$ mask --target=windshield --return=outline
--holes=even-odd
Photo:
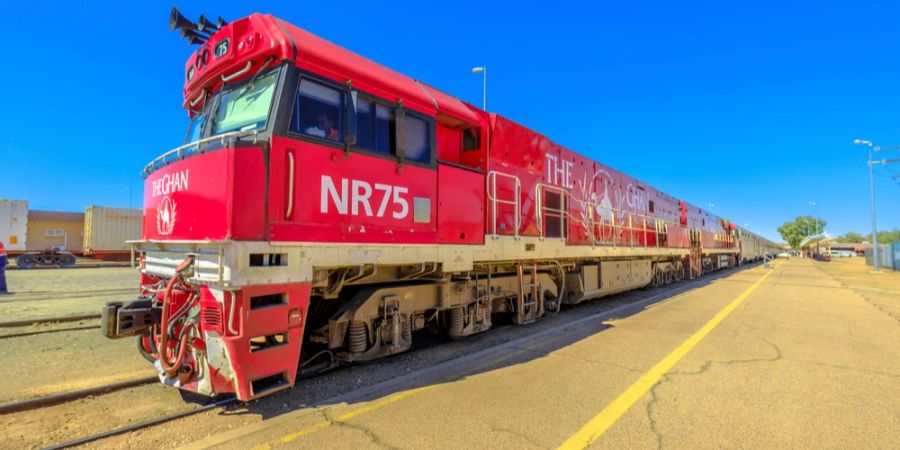
[[[206,118],[205,114],[202,114],[195,117],[191,120],[185,140],[185,144],[197,141],[201,138],[203,128]]]
[[[244,86],[236,87],[223,93],[219,102],[215,117],[214,135],[234,131],[246,131],[264,128],[270,109],[279,72],[275,70]]]

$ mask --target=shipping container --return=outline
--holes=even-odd
[[[11,200],[0,200],[0,240],[8,251],[22,251],[26,250],[27,222],[28,206],[27,201]]]
[[[115,208],[96,206],[86,208],[84,227],[84,251],[86,255],[101,257],[105,254],[127,254],[130,249],[126,241],[141,239],[142,211],[138,209]]]

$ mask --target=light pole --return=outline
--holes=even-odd
[[[873,259],[873,270],[878,273],[879,270],[878,250],[877,235],[876,212],[876,206],[874,184],[874,177],[872,157],[873,148],[874,146],[872,142],[860,139],[856,139],[853,144],[860,145],[865,145],[869,148],[868,162],[868,166],[870,170],[870,186],[871,204],[872,226]]]
[[[486,66],[479,67],[475,67],[471,70],[473,74],[483,74],[483,110],[487,111],[486,110]]]
[[[809,202],[809,205],[812,206],[814,214],[813,215],[816,225],[816,234],[819,234],[818,219],[816,216],[816,209],[817,203],[813,201]]]

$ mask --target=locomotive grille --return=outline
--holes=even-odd
[[[218,307],[210,305],[204,305],[201,310],[201,322],[204,328],[221,332],[222,328],[222,312]]]

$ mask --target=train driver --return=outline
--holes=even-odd
[[[8,294],[5,275],[5,269],[8,262],[8,256],[2,241],[0,241],[0,295],[4,295]]]
[[[332,118],[326,113],[320,113],[317,117],[315,125],[308,127],[305,131],[306,134],[323,138],[335,141],[339,140],[339,134],[337,128],[335,128]]]

